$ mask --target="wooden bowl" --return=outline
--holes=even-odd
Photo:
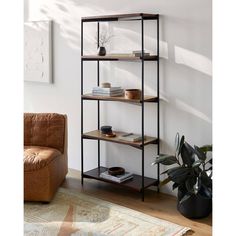
[[[125,92],[125,98],[128,99],[140,99],[141,97],[141,90],[137,89],[126,89]]]
[[[111,175],[115,176],[116,175],[121,175],[125,173],[125,169],[121,167],[112,167],[108,169],[108,173]]]
[[[109,138],[116,137],[116,134],[113,132],[105,134],[105,136]]]
[[[101,87],[104,88],[110,88],[111,86],[112,85],[108,82],[103,82],[105,83],[101,83]]]

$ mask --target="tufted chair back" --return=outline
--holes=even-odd
[[[66,148],[66,132],[67,119],[66,115],[63,115],[55,113],[24,113],[24,146],[37,146],[50,147],[59,150],[62,154],[66,152],[65,148]]]

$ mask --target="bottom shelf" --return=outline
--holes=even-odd
[[[123,187],[124,187],[135,190],[140,192],[142,189],[142,176],[134,174],[133,178],[124,182],[120,183],[104,179],[100,177],[100,173],[101,173],[107,170],[109,168],[103,167],[99,167],[101,168],[96,168],[89,171],[83,173],[83,177],[86,178],[90,178],[106,182],[122,186]],[[153,185],[157,185],[158,181],[155,179],[147,177],[144,177],[144,188],[148,188],[148,187]]]

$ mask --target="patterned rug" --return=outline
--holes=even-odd
[[[66,189],[60,188],[53,200],[50,204],[34,203],[25,203],[24,208],[25,208],[24,217],[25,221],[24,228],[24,235],[29,236],[101,236],[119,236],[123,235],[132,236],[178,236],[183,235],[190,229],[170,222],[159,219],[125,207],[94,198],[84,194],[74,192]]]

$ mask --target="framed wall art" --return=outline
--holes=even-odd
[[[47,83],[52,83],[52,21],[35,21],[31,22],[26,22],[24,25],[24,81],[38,82]]]

